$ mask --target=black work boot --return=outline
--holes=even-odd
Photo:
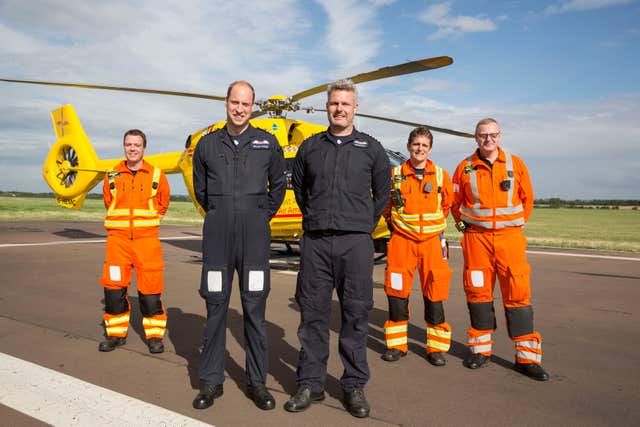
[[[289,412],[300,412],[305,410],[313,403],[322,402],[325,398],[324,392],[316,393],[311,391],[310,387],[303,387],[305,386],[299,388],[295,394],[291,396],[289,400],[284,404],[284,409]]]
[[[521,363],[515,363],[514,368],[517,371],[535,380],[540,381],[549,381],[549,374],[543,369],[541,365],[533,363],[529,363],[525,364]]]
[[[356,389],[350,392],[343,391],[344,398],[344,402],[345,407],[350,414],[355,417],[360,418],[364,418],[369,416],[370,410],[370,406],[366,399],[363,389]]]
[[[271,393],[269,392],[264,384],[257,384],[253,385],[247,385],[247,395],[252,399],[254,403],[259,409],[266,410],[270,410],[275,408],[275,400]]]
[[[126,342],[126,337],[122,337],[108,336],[107,339],[99,343],[99,351],[104,352],[109,352],[115,350],[116,347],[124,345]]]
[[[205,409],[213,405],[215,397],[216,399],[223,395],[223,384],[212,385],[210,384],[203,384],[200,389],[199,394],[195,398],[192,403],[193,408],[198,409]]]
[[[432,352],[427,354],[427,359],[429,363],[435,366],[442,366],[446,365],[446,360],[444,356],[443,352]]]
[[[464,366],[470,369],[478,369],[484,365],[488,362],[490,357],[479,353],[473,353],[467,357],[463,362]]]
[[[163,353],[164,351],[164,346],[161,338],[150,338],[147,342],[147,343],[150,353]]]
[[[399,350],[395,348],[391,348],[393,349],[388,349],[381,355],[381,359],[388,362],[393,362],[398,361],[401,357],[405,357],[407,353]]]

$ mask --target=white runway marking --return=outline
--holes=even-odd
[[[551,252],[532,250],[527,250],[528,254],[557,256],[578,257],[600,259],[606,259],[622,261],[631,261],[640,262],[640,257],[630,257],[609,255],[605,255],[582,253],[556,252]],[[74,240],[58,241],[34,243],[20,243],[0,244],[0,248],[22,247],[35,246],[48,246],[93,243],[106,243],[105,239],[99,240]],[[190,240],[201,239],[201,236],[178,236],[174,237],[161,237],[160,240]],[[460,245],[455,245],[451,244],[449,248],[461,249]],[[287,261],[279,261],[283,263]]]
[[[544,255],[558,256],[577,257],[591,258],[602,259],[607,259],[623,261],[640,261],[640,257],[634,258],[630,257],[607,255],[592,254],[580,253],[558,252],[550,252],[534,250],[526,250],[527,254]],[[450,245],[450,248],[462,249],[460,245]]]
[[[40,246],[46,246],[65,245],[74,244],[97,243],[105,243],[107,239],[101,239],[99,240],[77,240],[55,241],[50,242],[30,243],[22,243],[0,244],[0,248],[9,247],[17,247]],[[178,236],[174,237],[160,237],[160,240],[188,240],[201,239],[201,236]]]
[[[46,423],[58,426],[64,425],[85,426],[182,426],[186,427],[210,425],[183,415],[133,398],[8,355],[0,352],[0,403]]]

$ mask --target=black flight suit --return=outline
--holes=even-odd
[[[226,344],[226,323],[234,270],[238,271],[244,322],[247,384],[252,385],[265,384],[268,368],[267,339],[265,328],[265,315],[266,301],[270,288],[269,254],[270,250],[270,229],[269,222],[281,205],[286,190],[285,164],[281,147],[274,136],[250,125],[240,136],[230,137],[225,127],[202,137],[197,146],[193,156],[193,183],[196,199],[206,212],[203,228],[203,264],[199,294],[206,300],[207,318],[200,361],[199,376],[202,382],[213,385],[222,384],[224,380],[224,363]]]
[[[370,376],[366,355],[366,346],[368,330],[368,313],[373,305],[372,279],[374,250],[371,235],[389,199],[391,170],[388,158],[381,144],[372,137],[354,130],[350,136],[335,137],[327,131],[313,136],[304,141],[300,147],[294,163],[292,181],[297,202],[302,212],[304,234],[301,240],[301,257],[295,297],[301,309],[301,321],[298,331],[301,348],[298,361],[297,380],[298,387],[309,387],[317,393],[324,391],[327,361],[329,356],[329,330],[332,294],[334,287],[340,301],[342,320],[339,341],[339,353],[345,369],[340,383],[346,392],[364,388]]]

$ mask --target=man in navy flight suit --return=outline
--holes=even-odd
[[[265,386],[268,366],[267,339],[265,328],[265,307],[270,288],[269,254],[270,250],[270,221],[282,203],[286,189],[285,166],[282,150],[277,140],[272,134],[255,128],[249,123],[255,99],[254,89],[248,82],[238,81],[230,84],[225,101],[228,123],[222,128],[208,133],[199,141],[193,156],[193,183],[196,199],[206,212],[203,228],[203,264],[199,294],[206,300],[207,317],[199,368],[200,392],[193,401],[193,408],[202,409],[210,407],[216,398],[223,394],[224,364],[226,341],[226,321],[234,271],[238,272],[243,311],[246,358],[247,394],[261,410],[269,410],[275,408],[275,400]]]
[[[345,369],[340,381],[344,395],[343,404],[352,416],[363,418],[369,416],[370,406],[364,395],[364,387],[370,376],[366,352],[368,329],[368,313],[373,305],[372,277],[374,250],[371,234],[388,202],[391,172],[388,158],[381,144],[370,136],[355,130],[353,120],[358,108],[356,87],[351,80],[340,80],[329,85],[327,107],[329,126],[328,130],[312,136],[302,143],[295,159],[292,178],[295,196],[303,215],[304,234],[300,243],[301,255],[296,294],[301,313],[298,335],[301,344],[297,373],[298,390],[283,407],[291,413],[306,410],[311,403],[323,400],[329,349],[329,329],[332,295],[334,287],[340,301],[342,320],[339,341],[339,353]]]

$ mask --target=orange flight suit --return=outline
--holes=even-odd
[[[463,283],[470,315],[471,325],[468,331],[468,345],[472,353],[480,353],[489,357],[492,352],[492,334],[496,327],[493,294],[496,276],[499,280],[509,335],[514,340],[516,351],[516,363],[541,363],[541,336],[533,328],[533,311],[530,300],[530,268],[526,258],[526,238],[521,230],[533,210],[534,196],[529,174],[524,162],[518,157],[499,148],[499,155],[492,167],[480,158],[477,151],[459,164],[453,176],[454,196],[452,214],[456,222],[463,221],[467,226],[461,241],[464,259]]]
[[[448,265],[448,249],[443,235],[453,196],[452,183],[447,172],[428,160],[424,170],[423,179],[419,180],[409,160],[392,170],[392,191],[399,191],[404,203],[401,207],[394,203],[393,194],[387,208],[383,214],[392,233],[387,252],[387,266],[385,274],[385,289],[389,302],[389,320],[384,323],[385,337],[387,348],[407,352],[409,313],[409,297],[416,268],[418,269],[424,301],[425,320],[427,324],[426,347],[428,353],[449,351],[451,341],[451,326],[445,322],[443,303],[448,297],[449,287],[452,271]]]
[[[130,306],[127,296],[127,290],[131,282],[132,268],[136,269],[136,279],[140,305],[146,338],[163,338],[166,328],[166,312],[160,298],[163,290],[163,271],[162,250],[158,235],[160,221],[168,209],[170,198],[170,188],[165,175],[161,170],[146,162],[135,174],[126,167],[124,160],[105,176],[103,188],[104,201],[107,212],[105,219],[105,228],[108,233],[106,245],[106,257],[100,282],[105,289],[105,313],[103,318],[107,336],[126,337],[130,314]]]

